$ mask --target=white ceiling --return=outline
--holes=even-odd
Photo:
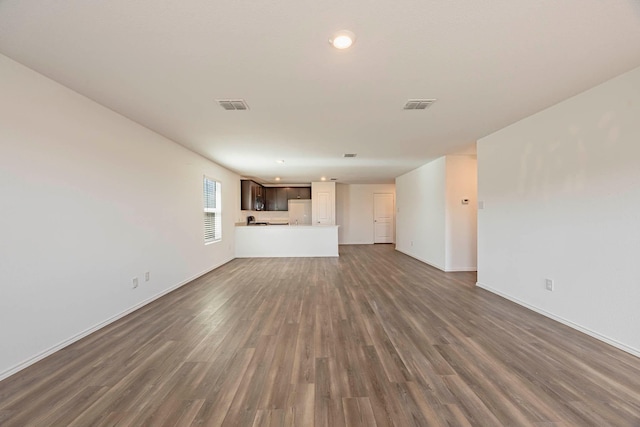
[[[640,2],[636,0],[399,0],[386,2],[322,0],[106,0],[0,0],[0,52],[96,101],[238,173],[270,184],[279,175],[285,183],[313,182],[324,176],[348,183],[383,183],[444,154],[473,151],[476,140],[520,119],[640,65]],[[349,28],[358,38],[349,51],[334,50],[327,42],[332,32]],[[222,98],[245,98],[250,111],[224,111],[214,100]],[[437,98],[437,102],[425,111],[402,111],[408,98]],[[358,153],[355,159],[342,158],[343,153]]]

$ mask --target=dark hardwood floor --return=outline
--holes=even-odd
[[[532,426],[640,426],[640,359],[616,349],[474,286],[476,273],[443,273],[393,250],[391,245],[341,246],[339,259],[237,259],[9,378],[0,383],[0,426],[189,426],[194,425],[257,426]]]

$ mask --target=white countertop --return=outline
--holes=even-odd
[[[241,228],[239,227],[248,228],[281,228],[285,229],[294,228],[318,228],[335,227],[339,227],[339,225],[297,225],[293,224],[285,225],[278,224],[258,225],[236,224],[236,227]]]

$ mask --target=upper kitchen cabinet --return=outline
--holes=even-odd
[[[270,211],[275,210],[276,198],[275,190],[277,190],[273,187],[266,187],[265,190],[265,209],[266,211]]]
[[[311,187],[265,187],[251,180],[241,180],[241,210],[248,210],[259,211],[263,210],[270,211],[288,211],[288,200],[292,200],[311,199]]]
[[[283,187],[266,187],[266,211],[288,211],[288,192],[289,188]]]
[[[311,187],[265,187],[266,211],[288,211],[288,200],[294,200],[311,199]]]
[[[265,190],[263,186],[251,180],[241,180],[241,210],[251,210],[258,211],[265,210]]]
[[[288,200],[295,199],[311,199],[311,187],[291,187],[289,188],[288,189],[287,198]]]

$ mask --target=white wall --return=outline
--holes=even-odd
[[[396,178],[396,195],[397,216],[396,249],[444,271],[475,271],[477,264],[476,258],[477,178],[477,161],[475,156],[461,155],[453,155],[439,158],[415,170]],[[469,204],[463,205],[461,199],[469,199]]]
[[[475,271],[477,267],[477,162],[476,156],[460,155],[446,156],[446,261],[445,271]],[[469,204],[463,204],[462,199],[467,199]]]
[[[337,224],[340,225],[339,232],[339,244],[373,244],[375,235],[374,224],[374,193],[382,193],[395,194],[395,184],[336,184],[336,196]]]
[[[440,269],[445,270],[446,262],[446,164],[446,159],[442,157],[420,167],[406,174],[396,178],[396,249]]]
[[[479,285],[544,313],[640,356],[640,265],[638,258],[640,251],[640,73],[639,68],[508,127],[479,141],[478,148],[479,174],[479,200],[485,203],[478,216],[478,279]],[[555,291],[545,290],[545,277],[555,280]]]
[[[48,353],[165,292],[232,259],[234,255],[234,221],[238,214],[239,177],[203,158],[66,88],[4,57],[0,56],[0,258],[0,378],[5,377]],[[223,194],[223,241],[205,246],[203,242],[202,174],[221,181]],[[140,287],[132,289],[132,277],[139,277]],[[150,271],[150,282],[143,281],[145,271]]]

